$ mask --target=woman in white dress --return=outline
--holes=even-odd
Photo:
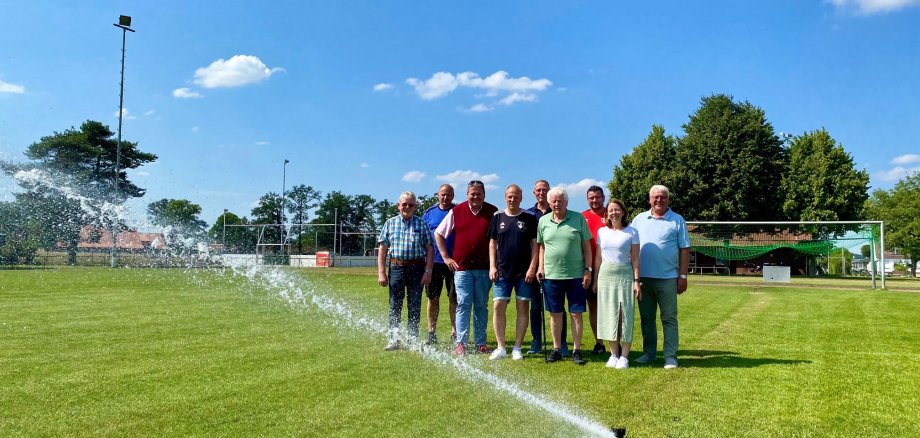
[[[597,234],[597,249],[593,267],[596,277],[592,284],[598,298],[598,338],[608,341],[609,350],[611,354],[606,366],[619,369],[628,368],[628,357],[633,337],[634,313],[635,299],[642,300],[639,279],[639,236],[637,230],[628,225],[627,213],[624,203],[617,199],[612,199],[607,205],[605,221],[606,227],[600,228]]]

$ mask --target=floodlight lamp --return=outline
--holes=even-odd
[[[120,15],[119,18],[119,25],[121,26],[130,27],[131,25],[131,18],[130,16]]]

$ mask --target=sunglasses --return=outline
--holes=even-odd
[[[403,207],[414,207],[417,205],[414,203],[400,203],[399,205]]]
[[[472,180],[468,183],[468,187],[483,186],[484,188],[484,184],[482,181],[478,180]]]

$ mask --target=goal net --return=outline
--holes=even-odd
[[[687,222],[692,247],[691,270],[704,273],[707,269],[717,273],[758,274],[764,265],[779,265],[790,266],[794,275],[818,275],[829,274],[852,275],[873,275],[883,246],[883,224],[879,221],[815,221],[809,222]]]

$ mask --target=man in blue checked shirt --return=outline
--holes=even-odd
[[[430,282],[434,259],[433,240],[426,222],[414,214],[417,207],[416,195],[408,191],[402,193],[397,204],[399,215],[388,219],[385,223],[378,238],[379,245],[378,258],[378,282],[381,287],[389,286],[389,320],[388,343],[384,349],[388,351],[399,350],[401,346],[399,331],[404,296],[407,300],[408,320],[408,332],[411,342],[415,343],[418,337],[423,286]],[[386,273],[387,257],[389,261],[389,274]]]

